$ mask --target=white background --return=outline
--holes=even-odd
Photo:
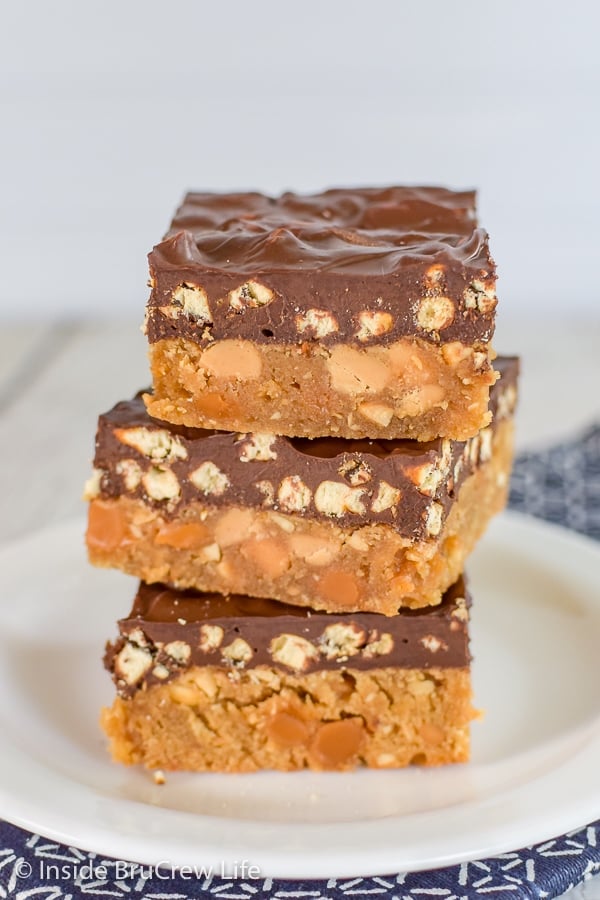
[[[14,319],[123,315],[140,321],[146,296],[146,253],[165,229],[174,206],[186,188],[318,189],[330,185],[416,182],[479,187],[481,212],[500,271],[501,311],[529,317],[544,311],[600,317],[598,282],[600,235],[600,18],[595,0],[556,2],[441,0],[338,0],[206,2],[199,0],[17,0],[0,3],[1,153],[0,230],[0,315]]]

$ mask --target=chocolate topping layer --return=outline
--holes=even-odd
[[[150,342],[180,336],[204,344],[216,339],[243,338],[262,343],[298,344],[317,337],[309,330],[299,331],[298,323],[311,311],[329,311],[337,327],[318,339],[326,343],[355,342],[360,329],[360,314],[366,312],[390,313],[391,327],[371,340],[386,343],[410,334],[434,341],[462,341],[468,344],[489,342],[494,329],[495,265],[489,254],[487,233],[477,226],[474,191],[455,192],[438,187],[339,188],[312,195],[285,194],[274,198],[257,193],[191,193],[186,196],[165,237],[149,254],[152,291],[148,304],[147,332]],[[429,297],[450,298],[455,312],[437,331],[425,329],[418,315],[420,302]],[[205,303],[202,308],[183,306],[176,290],[184,286],[201,288]]]
[[[516,357],[503,357],[494,362],[502,376],[491,389],[490,408],[494,417],[490,427],[465,443],[441,438],[425,443],[404,440],[344,440],[336,438],[303,439],[261,434],[238,434],[168,425],[147,415],[141,396],[120,403],[99,418],[94,465],[100,472],[100,496],[104,498],[133,497],[161,510],[165,519],[177,518],[182,508],[195,501],[211,506],[240,506],[337,521],[342,527],[384,522],[409,539],[426,539],[428,515],[433,504],[438,503],[444,521],[465,478],[489,458],[494,428],[499,420],[512,414],[516,397],[516,382],[519,365]],[[157,499],[149,494],[145,477],[148,472],[173,475],[177,493]]]
[[[129,616],[119,622],[120,638],[106,646],[105,666],[111,672],[121,696],[129,696],[144,684],[165,683],[190,666],[223,665],[236,669],[265,665],[301,672],[323,669],[363,669],[389,667],[424,669],[435,667],[459,668],[469,665],[468,610],[470,603],[464,580],[460,579],[446,592],[441,605],[420,610],[403,610],[392,618],[370,613],[327,614],[270,600],[237,595],[225,596],[217,594],[175,590],[162,585],[148,585],[141,583]]]

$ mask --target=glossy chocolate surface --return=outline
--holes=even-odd
[[[294,318],[318,307],[334,314],[339,328],[321,339],[328,344],[355,340],[358,313],[367,309],[391,313],[394,327],[376,340],[384,344],[413,333],[434,341],[487,342],[493,334],[494,308],[482,311],[465,302],[465,293],[476,281],[494,285],[496,268],[489,253],[487,233],[477,225],[474,191],[452,191],[439,187],[338,188],[309,196],[287,193],[275,198],[256,193],[189,193],[178,210],[165,237],[148,255],[153,288],[148,305],[147,335],[150,341],[181,336],[202,344],[218,339],[244,338],[260,343],[300,343],[309,336],[299,336]],[[164,314],[173,291],[180,285],[199,285],[207,294],[212,320],[209,325],[184,315],[175,318]],[[456,305],[455,319],[434,335],[415,326],[415,310],[422,297],[432,294],[449,297]],[[272,302],[258,309],[232,310],[227,295],[252,279],[275,293]],[[436,267],[442,279],[434,286],[430,279],[431,267]]]

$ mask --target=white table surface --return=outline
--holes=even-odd
[[[82,486],[89,474],[97,415],[149,383],[145,340],[136,321],[94,323],[16,324],[0,323],[0,494],[1,498],[0,541],[13,539],[46,525],[83,515]],[[534,449],[569,437],[600,419],[600,321],[559,321],[507,320],[500,316],[495,343],[500,352],[518,354],[523,358],[517,429],[517,450]],[[571,900],[600,900],[600,875],[566,895]]]

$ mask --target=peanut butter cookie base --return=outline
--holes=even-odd
[[[439,346],[418,338],[407,338],[385,345],[363,347],[350,344],[326,346],[315,341],[297,345],[255,343],[245,340],[219,340],[204,349],[186,338],[161,339],[149,347],[154,393],[145,397],[148,411],[152,416],[177,425],[241,432],[265,432],[300,437],[336,436],[354,438],[430,440],[439,436],[465,441],[489,424],[488,400],[490,387],[497,378],[489,362],[496,356],[487,345],[474,347],[455,342]]]
[[[193,667],[170,683],[140,690],[130,699],[117,698],[111,708],[103,710],[101,720],[115,762],[141,764],[149,768],[222,772],[251,772],[263,769],[294,770],[309,768],[317,770],[349,770],[361,765],[376,768],[392,768],[413,765],[432,766],[469,760],[469,722],[477,716],[471,705],[470,669],[407,669],[383,668],[370,670],[318,671],[304,675],[287,674],[266,666],[242,672],[218,667]]]
[[[208,506],[193,502],[169,521],[156,509],[132,498],[98,499],[91,502],[87,540],[90,560],[94,565],[118,568],[149,583],[164,582],[176,587],[265,597],[329,612],[369,611],[393,615],[402,607],[415,608],[439,603],[445,590],[457,580],[471,551],[483,533],[491,517],[505,506],[513,446],[513,422],[505,419],[496,428],[491,458],[464,482],[438,537],[413,543],[384,523],[353,528],[265,510]]]

